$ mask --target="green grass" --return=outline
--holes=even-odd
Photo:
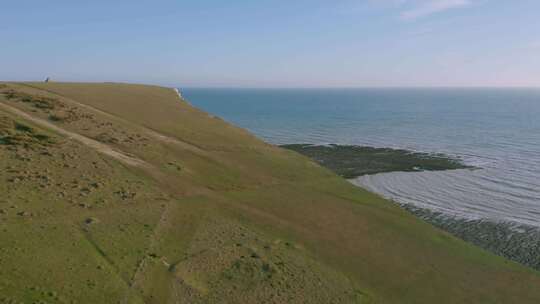
[[[14,127],[17,123],[51,139],[55,144],[43,145],[33,141],[20,145],[0,145],[0,302],[95,303],[471,303],[540,303],[540,274],[467,244],[419,220],[381,197],[356,187],[299,154],[263,143],[249,133],[210,116],[180,100],[172,90],[153,86],[117,84],[12,83],[0,87],[0,102],[52,123],[67,130],[105,143],[148,164],[144,167],[133,167],[0,109],[0,134],[28,133]],[[17,94],[54,100],[55,109],[38,107],[3,94],[12,90]],[[57,108],[70,110],[70,120],[49,120]]]

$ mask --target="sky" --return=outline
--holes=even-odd
[[[18,0],[2,2],[0,9],[0,80],[43,80],[46,76],[59,81],[111,81],[146,83],[184,87],[344,87],[517,86],[540,87],[540,0],[227,0],[114,0],[75,1],[71,0]]]

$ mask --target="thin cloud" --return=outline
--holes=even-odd
[[[535,49],[540,50],[540,41],[535,41],[529,44],[530,48]]]
[[[409,9],[405,10],[400,13],[400,18],[404,20],[413,20],[452,9],[467,7],[473,3],[469,0],[430,0],[428,1],[423,1],[415,6]],[[407,1],[402,1],[403,3]]]

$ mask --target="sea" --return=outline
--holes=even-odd
[[[250,131],[269,143],[276,144],[302,143],[317,144],[340,144],[397,148],[433,153],[442,153],[458,158],[478,169],[429,172],[395,172],[363,176],[350,181],[356,185],[366,188],[396,202],[430,209],[449,216],[475,220],[501,221],[540,227],[540,89],[514,88],[437,88],[345,89],[235,89],[181,88],[182,94],[193,105]]]

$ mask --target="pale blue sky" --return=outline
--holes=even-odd
[[[84,1],[63,0],[3,1],[0,8],[0,80],[40,80],[48,76],[58,80],[73,81],[122,81],[181,86],[287,87],[456,86],[540,86],[540,1],[534,0],[235,0],[152,1],[148,0]]]

